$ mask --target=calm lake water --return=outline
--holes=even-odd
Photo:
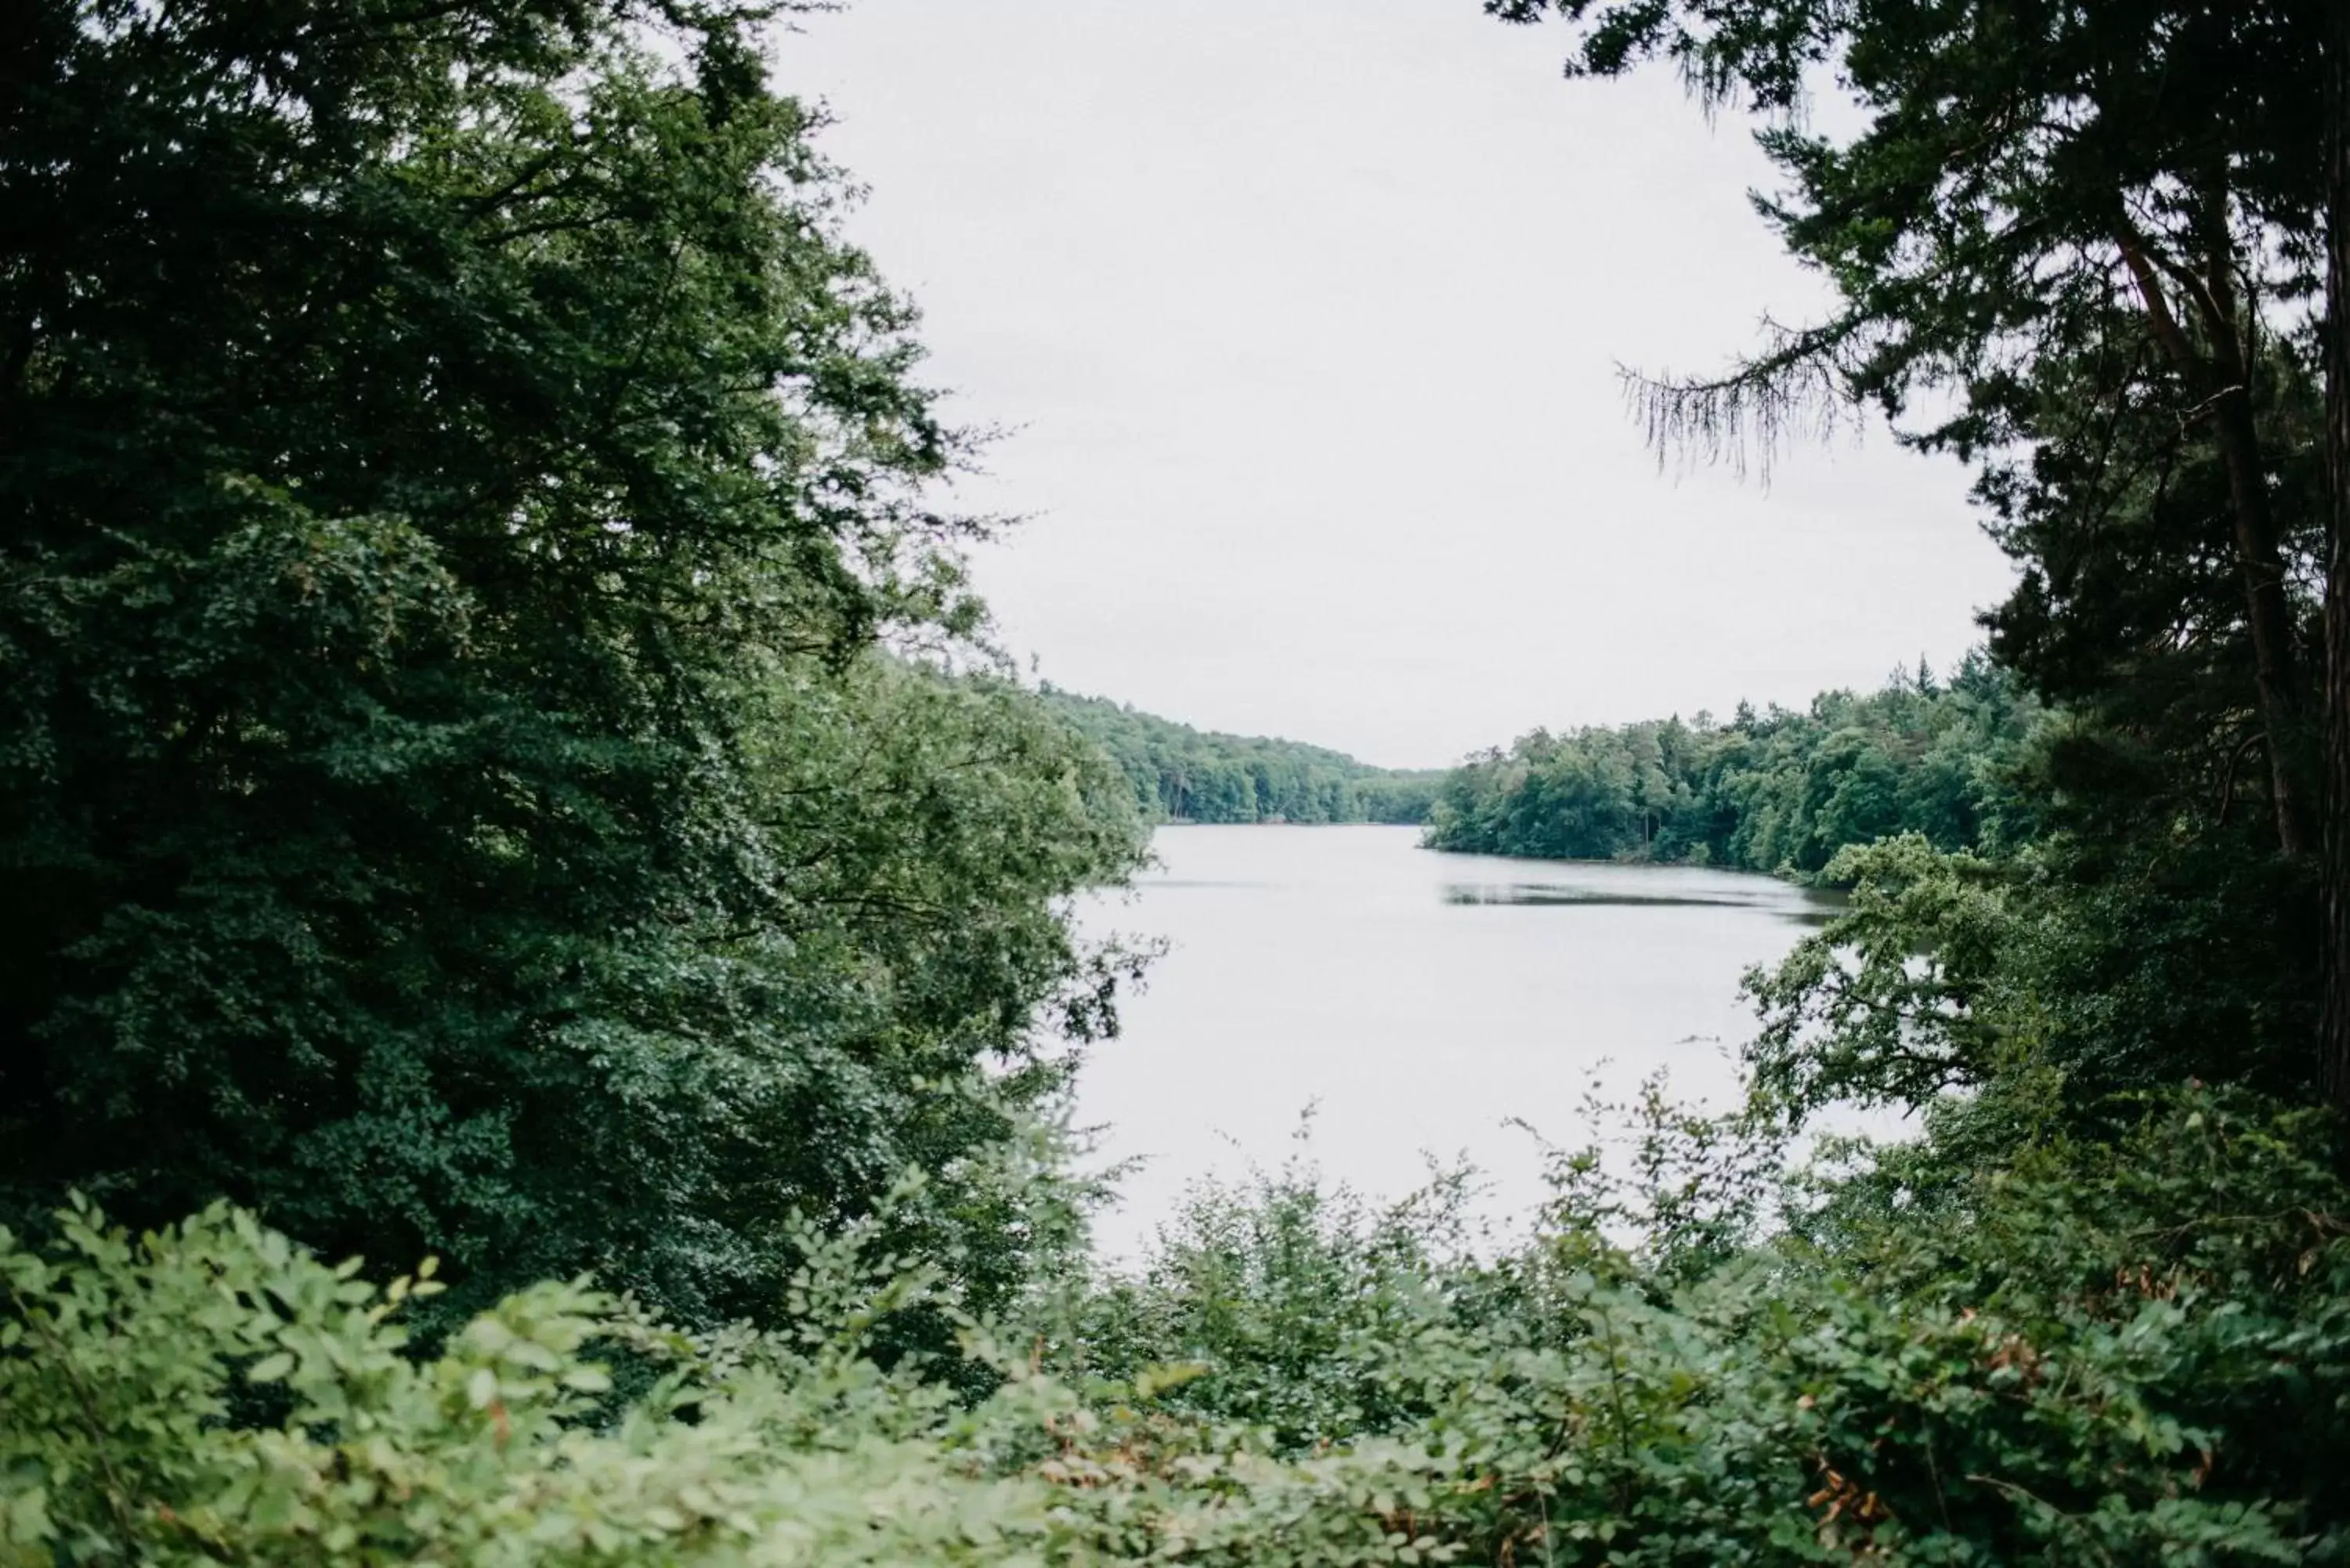
[[[1420,849],[1410,827],[1249,826],[1164,827],[1153,845],[1160,863],[1130,894],[1092,900],[1080,913],[1087,935],[1164,939],[1170,950],[1123,1008],[1124,1036],[1097,1049],[1080,1081],[1079,1123],[1105,1125],[1104,1158],[1145,1158],[1098,1234],[1105,1253],[1130,1256],[1195,1179],[1279,1164],[1293,1152],[1301,1112],[1313,1106],[1312,1155],[1326,1175],[1378,1197],[1400,1197],[1424,1181],[1430,1159],[1471,1158],[1491,1183],[1484,1205],[1497,1218],[1523,1213],[1541,1195],[1539,1146],[1513,1117],[1563,1143],[1586,1136],[1580,1106],[1592,1087],[1622,1093],[1663,1068],[1678,1098],[1726,1105],[1735,1087],[1734,1049],[1752,1030],[1736,990],[1746,967],[1779,959],[1828,908],[1826,898],[1764,877],[1716,871],[1444,855]]]

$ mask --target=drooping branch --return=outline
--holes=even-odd
[[[1654,378],[1619,366],[1629,404],[1661,465],[1677,459],[1686,466],[1727,463],[1742,479],[1752,471],[1766,485],[1777,453],[1793,440],[1825,440],[1857,414],[1847,355],[1868,324],[1854,313],[1812,328],[1794,329],[1765,322],[1773,341],[1765,352],[1739,361],[1724,376],[1700,380]]]

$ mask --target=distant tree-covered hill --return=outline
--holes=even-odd
[[[1425,821],[1443,774],[1381,769],[1326,748],[1274,738],[1239,736],[1199,730],[1099,698],[1082,696],[1045,685],[1041,692],[1046,704],[1104,751],[1127,775],[1145,815],[1154,820],[1206,823],[1366,823],[1418,824]]]

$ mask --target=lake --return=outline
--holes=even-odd
[[[1662,1068],[1678,1097],[1726,1106],[1735,1090],[1735,1049],[1753,1027],[1737,988],[1747,966],[1777,960],[1830,908],[1829,898],[1765,877],[1697,868],[1527,860],[1431,853],[1405,827],[1247,826],[1162,827],[1153,840],[1159,863],[1130,893],[1091,899],[1079,909],[1084,932],[1166,941],[1143,991],[1124,1000],[1122,1037],[1097,1046],[1080,1080],[1076,1120],[1106,1127],[1101,1157],[1148,1162],[1124,1183],[1125,1202],[1097,1227],[1104,1253],[1129,1257],[1198,1178],[1277,1165],[1293,1152],[1301,1114],[1314,1107],[1311,1152],[1326,1174],[1377,1197],[1400,1197],[1425,1180],[1429,1159],[1471,1158],[1491,1183],[1484,1207],[1498,1217],[1524,1213],[1541,1196],[1539,1144],[1513,1117],[1561,1143],[1582,1139],[1581,1103],[1595,1085],[1619,1095]]]

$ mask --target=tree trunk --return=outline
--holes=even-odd
[[[2318,847],[2309,805],[2301,784],[2303,704],[2294,661],[2293,614],[2266,494],[2266,483],[2248,389],[2241,383],[2220,393],[2215,413],[2218,437],[2228,478],[2237,554],[2254,656],[2257,696],[2267,742],[2278,846],[2287,857],[2302,857]]]
[[[2327,269],[2324,348],[2328,534],[2324,611],[2325,651],[2324,731],[2325,784],[2323,817],[2323,928],[2319,1078],[2327,1101],[2350,1112],[2350,5],[2327,5],[2326,88]]]
[[[2272,781],[2271,794],[2279,848],[2287,857],[2305,857],[2318,846],[2309,802],[2302,783],[2303,704],[2295,664],[2293,618],[2267,493],[2267,481],[2251,395],[2253,367],[2236,317],[2238,302],[2229,278],[2233,257],[2224,189],[2216,184],[2205,198],[2206,214],[2197,237],[2205,252],[2205,276],[2192,277],[2171,264],[2210,348],[2208,355],[2189,338],[2170,305],[2168,288],[2141,236],[2125,220],[2116,230],[2122,254],[2141,297],[2153,334],[2194,396],[2207,400],[2228,483],[2233,549],[2243,587],[2247,621],[2254,653],[2256,693]]]
[[[2199,222],[2205,270],[2199,289],[2190,291],[2200,307],[2212,349],[2214,415],[2226,475],[2255,661],[2256,688],[2269,742],[2272,795],[2280,848],[2285,856],[2299,858],[2318,850],[2317,833],[2303,782],[2304,763],[2303,696],[2295,656],[2293,617],[2275,531],[2251,390],[2257,370],[2233,280],[2234,249],[2224,168],[2213,170]]]

